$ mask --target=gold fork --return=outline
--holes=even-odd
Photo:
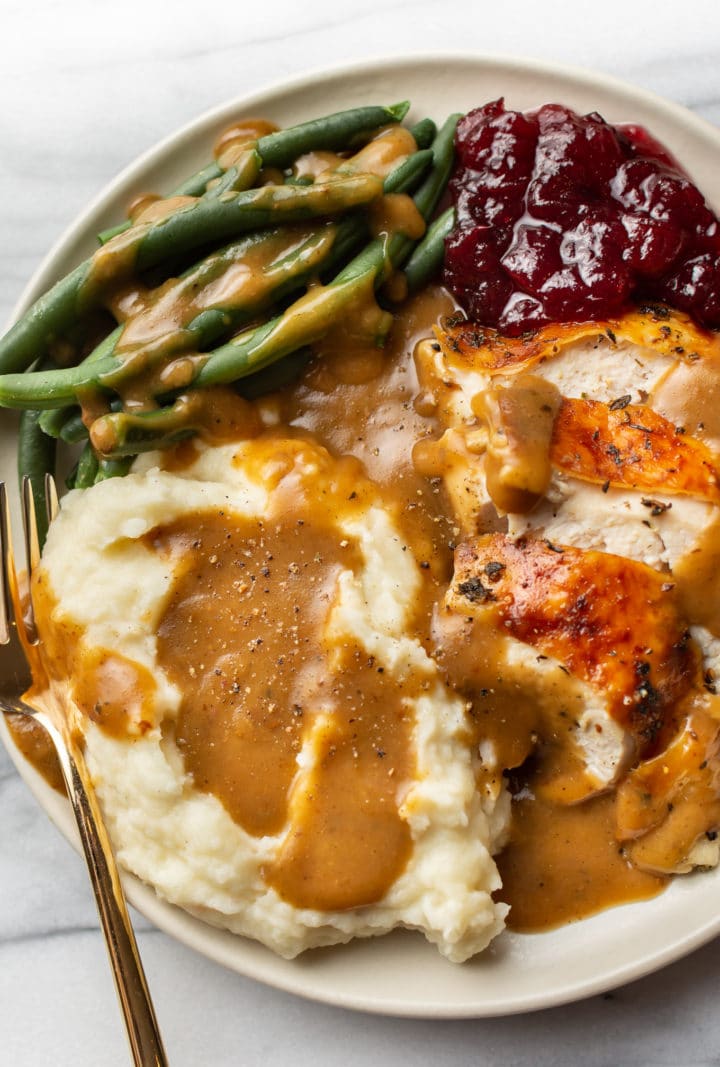
[[[167,1061],[111,846],[81,749],[65,717],[55,709],[55,701],[47,701],[47,706],[32,706],[20,697],[8,698],[2,695],[0,702],[1,711],[29,716],[44,727],[53,742],[77,824],[97,905],[135,1067],[167,1067]],[[0,542],[2,579],[0,597],[0,644],[9,644],[15,629],[28,659],[33,659],[41,653],[30,595],[25,612],[21,610],[18,584],[12,544],[8,496],[4,483],[0,482]],[[22,504],[28,577],[32,576],[40,557],[35,506],[29,479],[23,479]],[[49,522],[56,516],[58,508],[57,495],[53,479],[47,475],[45,487],[46,506]]]

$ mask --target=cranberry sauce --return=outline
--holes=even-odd
[[[456,226],[446,243],[444,281],[472,319],[515,335],[553,321],[590,320],[618,313],[632,300],[660,300],[684,310],[705,326],[720,329],[720,231],[718,220],[673,156],[641,126],[610,126],[596,112],[582,117],[562,105],[550,104],[528,113],[505,110],[502,98],[468,113],[459,123],[456,140],[457,163],[450,187],[457,214]]]

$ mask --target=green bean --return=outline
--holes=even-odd
[[[182,396],[171,405],[148,412],[134,413],[122,412],[102,416],[94,422],[91,435],[93,446],[105,459],[116,459],[127,456],[133,456],[141,452],[170,447],[196,432],[202,418],[201,405],[195,403],[192,397]]]
[[[77,391],[83,387],[93,385],[97,378],[98,370],[89,368],[83,363],[77,367],[58,371],[31,371],[24,374],[9,374],[0,376],[0,406],[24,410],[40,407],[63,407],[77,402]],[[101,371],[113,369],[117,366],[117,361],[111,357],[106,357],[99,366]]]
[[[137,453],[168,448],[195,434],[203,426],[200,412],[195,418],[186,400],[181,399],[171,406],[145,413],[132,414],[121,411],[100,417],[93,426],[94,437],[101,445],[106,438],[108,451],[102,454],[105,459],[118,459],[122,457],[134,457]],[[294,382],[312,357],[312,349],[303,348],[295,351],[279,362],[270,365],[238,384],[238,393],[248,399],[254,399],[280,389]]]
[[[280,316],[212,353],[196,375],[192,383],[200,386],[227,382],[247,375],[303,346],[317,341],[329,326],[356,298],[362,283],[370,277],[376,284],[387,274],[388,262],[399,267],[412,249],[413,241],[398,233],[388,241],[376,239],[327,286],[309,293]],[[71,401],[79,390],[90,385],[112,390],[123,376],[123,366],[110,356],[90,364],[51,373],[41,371],[23,375],[7,375],[0,377],[0,404],[13,407],[61,406]],[[413,198],[425,218],[433,211],[446,182],[452,162],[453,138],[456,119],[454,115],[441,129],[433,146],[434,168]]]
[[[271,297],[277,302],[306,282],[317,269],[323,249],[324,233],[332,234],[333,242],[327,262],[323,265],[324,273],[335,273],[367,235],[367,221],[363,216],[357,215],[343,220],[334,231],[326,230],[310,237],[286,257],[270,266],[267,271],[267,294],[264,300],[259,299],[249,308],[236,303],[233,307],[209,309],[200,313],[185,327],[184,334],[199,351],[209,346],[222,332],[226,334],[266,306]],[[415,185],[432,161],[432,151],[426,150],[414,153],[396,166],[383,182],[383,191],[388,193],[405,191]],[[180,282],[195,292],[224,265],[231,264],[258,242],[256,237],[248,240],[245,246],[233,245],[188,271]]]
[[[129,229],[133,225],[132,220],[127,219],[122,222],[106,229],[97,234],[97,239],[100,245],[105,245],[115,237]],[[173,195],[176,196],[181,195],[177,190]]]
[[[76,316],[78,291],[86,279],[88,272],[87,260],[58,282],[31,307],[0,341],[0,373],[12,373],[24,370],[32,363],[39,353],[45,351],[50,335],[61,332],[72,324]]]
[[[454,140],[456,127],[461,114],[453,114],[445,122],[438,132],[432,147],[433,157],[433,169],[414,196],[415,204],[427,223],[432,216],[449,179],[454,159]],[[409,238],[399,235],[392,239],[396,242],[392,256],[393,262],[397,265],[404,263],[413,250],[413,243]]]
[[[59,436],[59,440],[66,444],[72,445],[88,440],[89,432],[80,410],[70,415],[62,427]],[[118,398],[111,402],[110,410],[113,412],[118,412],[122,410],[123,406],[122,401]]]
[[[13,373],[27,368],[33,360],[44,353],[50,339],[68,327],[79,311],[86,310],[99,301],[105,284],[96,284],[100,264],[110,255],[109,272],[114,280],[120,280],[133,271],[141,271],[157,265],[170,254],[175,255],[252,230],[271,226],[281,221],[296,221],[320,216],[338,214],[376,199],[382,191],[381,180],[371,175],[353,175],[306,187],[270,186],[226,196],[218,200],[201,199],[162,220],[134,227],[117,240],[122,243],[102,249],[50,289],[0,341],[0,373]]]
[[[229,335],[265,308],[272,301],[279,302],[296,289],[307,283],[329,252],[328,268],[335,273],[367,233],[367,226],[362,215],[344,218],[337,228],[325,226],[320,231],[312,233],[299,245],[279,260],[273,260],[257,274],[266,280],[264,286],[254,285],[251,303],[235,302],[231,305],[206,309],[182,327],[184,344],[202,351],[219,339],[222,334]],[[287,231],[277,230],[252,234],[212,255],[184,273],[174,287],[175,298],[181,300],[184,292],[195,294],[252,250],[261,251],[264,243],[272,244]],[[432,160],[432,151],[426,150],[413,153],[397,165],[383,183],[385,193],[405,191],[418,181]],[[172,295],[166,290],[162,296],[167,299]]]
[[[262,158],[254,145],[248,145],[238,158],[224,173],[218,180],[216,184],[209,188],[205,195],[208,199],[217,199],[227,192],[238,192],[252,188],[259,174],[262,164]]]
[[[77,414],[76,405],[74,404],[67,407],[55,408],[42,411],[39,418],[40,427],[49,437],[62,438],[62,430],[69,419]],[[113,330],[84,360],[85,365],[91,363],[112,354],[125,326],[121,325]]]
[[[35,507],[39,542],[41,547],[44,543],[48,526],[45,497],[45,474],[55,474],[56,442],[42,431],[39,425],[39,412],[32,410],[22,411],[18,433],[17,456],[17,466],[20,483],[25,475],[29,478]]]
[[[223,171],[217,161],[213,160],[198,172],[189,178],[169,194],[170,198],[182,196],[199,196],[203,195],[209,183],[222,176]],[[122,225],[123,230],[131,223],[127,222]]]
[[[330,279],[337,273],[353,254],[357,252],[368,235],[368,222],[361,214],[342,220],[335,243],[327,261],[323,266],[322,277],[324,281]],[[382,191],[387,194],[412,192],[434,158],[431,150],[425,149],[412,154],[395,167],[385,180]]]
[[[329,150],[338,150],[350,145],[358,135],[365,135],[384,125],[401,122],[409,109],[409,102],[404,101],[389,107],[373,105],[336,113],[327,117],[315,119],[265,136],[258,140],[257,145],[264,166],[282,168],[289,166],[298,157],[310,151]]]
[[[329,285],[313,290],[298,300],[283,314],[211,353],[195,377],[192,386],[199,387],[229,383],[258,371],[322,337],[331,325],[357,301],[365,288],[371,290],[376,276],[384,263],[386,241],[378,237]],[[96,446],[109,455],[123,455],[125,448],[137,450],[144,442],[149,447],[161,447],[162,443],[176,443],[176,429],[183,428],[192,434],[193,428],[179,418],[187,413],[177,404],[145,416],[104,416],[92,427]],[[115,383],[110,372],[99,381],[103,387],[112,388]]]
[[[210,354],[195,375],[193,385],[197,387],[229,383],[258,372],[320,339],[355,304],[371,293],[390,271],[403,264],[414,243],[402,234],[376,238],[342,270],[330,284],[310,290],[283,313],[262,326],[249,331]],[[197,431],[199,419],[191,399],[182,396],[173,404],[149,413],[135,414],[120,412],[103,416],[93,424],[92,442],[107,458],[114,459],[146,450],[167,447]],[[455,121],[454,117],[440,129],[433,146],[433,169],[415,194],[415,204],[426,218],[434,210],[450,171]],[[111,390],[123,381],[124,366],[111,368],[107,359],[90,367],[96,374],[94,385]],[[377,308],[376,333],[382,334],[385,321],[393,317]],[[82,368],[63,372],[65,379]]]
[[[425,149],[431,146],[436,136],[437,130],[435,122],[429,118],[424,118],[410,128],[410,131],[417,145],[418,149]]]
[[[247,399],[252,400],[290,385],[296,381],[312,357],[312,349],[305,347],[296,350],[280,361],[272,364],[255,374],[235,384],[239,394]]]
[[[87,439],[88,435],[88,430],[83,420],[81,412],[79,411],[68,418],[61,428],[58,438],[66,444],[76,444]]]
[[[405,247],[397,238],[388,239],[381,237],[372,241],[329,285],[316,288],[291,305],[286,312],[218,349],[210,354],[195,376],[192,385],[198,387],[228,383],[252,374],[291,353],[320,339],[327,331],[362,295],[365,289],[370,291],[386,272],[388,258],[392,258],[394,248],[401,254]],[[172,407],[144,416],[102,416],[102,423],[120,435],[120,447],[137,443],[131,432],[141,427],[151,433],[166,432],[171,424],[173,431],[178,423],[179,408]],[[94,383],[111,390],[122,377],[123,368],[114,367],[101,374]],[[379,325],[383,318],[391,319],[388,313],[379,313]],[[64,372],[66,379],[79,368]]]
[[[81,489],[87,488],[94,484],[98,471],[98,459],[89,441],[88,440],[78,460],[74,480],[74,488]]]
[[[389,107],[371,105],[339,112],[278,131],[257,140],[257,151],[265,167],[286,168],[299,156],[310,151],[341,149],[347,146],[357,135],[369,133],[387,124],[401,122],[407,113],[409,105],[406,101]],[[222,176],[224,172],[219,162],[213,161],[174,190],[169,196],[202,196],[210,182]],[[127,221],[100,234],[99,239],[102,244],[130,227],[131,223]]]
[[[427,223],[435,211],[452,166],[454,131],[459,116],[451,116],[436,134],[433,121],[425,118],[411,130],[421,148],[398,165],[384,181],[365,173],[353,173],[353,158],[344,161],[341,173],[306,186],[292,183],[247,191],[261,164],[285,167],[304,150],[284,131],[246,149],[225,172],[204,168],[204,196],[159,221],[140,224],[57,283],[0,342],[0,404],[31,410],[42,404],[48,411],[24,410],[20,427],[37,472],[54,465],[54,437],[76,443],[89,435],[76,403],[85,390],[104,392],[112,410],[96,419],[70,480],[79,488],[126,473],[138,452],[169,447],[201,429],[202,411],[194,389],[234,382],[240,394],[253,397],[280,387],[297,374],[309,357],[310,347],[362,304],[370,343],[382,344],[393,317],[375,303],[373,293],[393,271],[405,265],[408,290],[414,292],[436,273],[441,265],[445,238],[455,222],[451,208],[430,224],[420,243],[401,232],[377,237],[346,262],[367,236],[369,223],[365,207],[383,193],[414,191],[414,204]],[[234,241],[161,288],[163,299],[195,292],[212,283],[250,251],[269,241],[265,266],[253,270],[261,283],[248,302],[207,308],[152,341],[121,351],[118,345],[126,326],[120,325],[77,367],[20,372],[84,311],[102,299],[109,283],[165,263],[168,259],[250,230],[248,235]],[[135,376],[178,352],[193,354],[191,393],[178,396],[178,390],[159,395],[160,408],[139,414],[122,410],[121,395]],[[319,270],[333,279],[312,288],[271,319],[209,352],[207,348],[272,304],[282,307],[289,294],[305,286]],[[284,254],[272,245],[285,231],[267,229],[278,222],[320,217],[324,221]],[[347,213],[336,223],[327,222],[328,215]]]
[[[65,478],[65,485],[68,490],[72,490],[76,487],[76,483],[79,465],[79,461],[76,461]]]
[[[293,289],[302,287],[317,270],[334,245],[338,228],[323,222],[321,229],[311,232],[303,239],[287,230],[272,230],[246,235],[188,269],[168,288],[169,282],[162,287],[162,301],[179,303],[189,296],[191,306],[200,291],[213,283],[226,271],[250,253],[262,253],[263,245],[267,246],[268,264],[257,271],[253,288],[245,300],[235,299],[227,305],[207,308],[145,346],[148,350],[159,349],[161,355],[170,356],[174,347],[205,349],[224,336],[230,335],[274,301],[283,300]],[[89,356],[87,361],[94,361],[116,353],[124,328],[122,324]],[[44,413],[44,421],[50,434],[57,437],[67,418],[62,409],[52,409]],[[294,237],[297,244],[284,255],[278,256],[278,239]]]
[[[294,236],[282,230],[262,232],[241,243],[234,244],[212,255],[182,276],[176,284],[177,298],[181,301],[183,293],[195,294],[241,260],[243,256],[252,250],[261,250],[264,243],[270,250],[270,261],[255,272],[253,288],[244,300],[237,298],[228,304],[204,309],[182,327],[178,335],[185,347],[202,350],[208,347],[224,335],[228,336],[268,307],[271,303],[281,301],[290,293],[308,283],[330,253],[337,237],[338,226],[324,224],[318,229],[311,232],[301,240],[296,236],[294,246],[278,257],[272,255],[278,241]]]
[[[249,304],[235,303],[231,306],[214,307],[201,312],[184,327],[192,346],[202,351],[218,339],[222,333],[229,334],[258,313],[272,301],[278,302],[307,282],[320,266],[337,270],[367,233],[365,217],[359,214],[343,219],[335,229],[326,226],[320,231],[310,234],[300,245],[258,273],[266,279],[266,286],[255,289],[255,299]],[[252,235],[221,250],[187,271],[178,281],[178,297],[185,288],[189,292],[196,292],[229,266],[233,265],[252,249],[261,249],[263,243],[275,241],[284,231],[268,231]],[[407,191],[418,181],[432,161],[432,151],[425,150],[413,153],[396,166],[383,182],[383,193]],[[327,253],[330,257],[324,262]]]
[[[212,199],[217,199],[224,193],[230,191],[238,192],[250,189],[255,183],[262,165],[262,161],[257,149],[248,144],[248,151],[243,156],[224,172],[216,163],[211,164],[202,171],[202,184],[195,194],[191,191],[196,188],[195,182],[180,187],[170,194],[170,198],[193,195],[204,195]],[[105,245],[115,237],[131,228],[133,221],[128,218],[121,223],[106,229],[97,235],[100,244]]]
[[[105,459],[101,457],[98,460],[98,469],[95,479],[95,483],[117,477],[122,477],[127,474],[132,463],[134,457],[130,456],[126,456],[118,459]]]
[[[39,425],[43,432],[48,436],[55,439],[61,438],[63,428],[69,419],[75,416],[79,410],[75,404],[65,407],[44,410],[39,413]]]
[[[166,283],[161,290],[161,298],[166,305],[182,306],[184,302],[191,308],[201,292],[211,287],[225,273],[251,253],[255,267],[252,285],[243,297],[242,290],[226,303],[200,311],[187,322],[174,322],[167,332],[122,352],[119,347],[120,335],[114,335],[114,344],[104,347],[104,354],[117,355],[119,359],[142,360],[144,366],[168,360],[179,350],[203,351],[224,337],[230,336],[245,324],[276,302],[281,302],[290,294],[306,285],[317,272],[333,248],[340,227],[324,223],[304,236],[296,231],[281,229],[252,234],[212,254],[171,283]]]
[[[415,293],[431,280],[440,270],[444,256],[445,240],[452,230],[455,222],[455,211],[451,206],[433,222],[420,242],[415,248],[404,269],[405,276],[409,293]]]
[[[382,193],[382,183],[376,176],[364,174],[339,178],[305,187],[267,186],[227,196],[217,201],[202,199],[156,223],[137,228],[140,232],[132,236],[122,248],[124,253],[134,252],[134,262],[128,265],[127,271],[141,271],[157,265],[170,253],[176,255],[246,232],[275,225],[281,222],[292,222],[339,214],[356,207],[367,205]]]
[[[301,347],[317,342],[342,315],[347,313],[362,291],[362,283],[367,281],[371,286],[384,258],[383,242],[378,238],[350,264],[357,272],[349,274],[347,268],[332,282],[307,294],[289,308],[286,312],[248,334],[212,352],[195,377],[193,385],[199,387],[228,383],[252,374]]]

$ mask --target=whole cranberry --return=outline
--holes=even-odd
[[[661,222],[645,214],[626,213],[621,217],[627,236],[627,243],[623,253],[623,259],[630,269],[640,275],[658,276],[669,270],[678,258],[686,243],[686,235],[679,225],[671,221]]]
[[[543,304],[538,298],[516,291],[511,294],[497,320],[497,329],[511,336],[543,326],[547,321],[547,316]]]
[[[561,228],[568,224],[574,224],[582,217],[588,206],[586,193],[571,168],[558,164],[554,170],[547,168],[538,173],[528,185],[526,196],[527,213],[534,218],[550,224],[555,224]]]
[[[485,322],[496,321],[512,292],[512,281],[502,270],[491,227],[477,227],[454,231],[447,240],[444,273],[445,284],[454,292],[472,315]]]
[[[647,212],[649,203],[648,192],[648,184],[657,173],[657,167],[652,160],[634,158],[623,163],[618,169],[610,184],[610,191],[613,198],[623,207],[630,210]]]
[[[579,304],[579,296],[584,293],[585,288],[575,267],[564,267],[550,275],[541,288],[539,294],[545,314],[545,321],[566,321],[572,319]]]
[[[528,178],[532,171],[537,133],[537,123],[519,112],[506,111],[502,98],[467,114],[458,124],[456,142],[459,158],[463,165],[481,171],[499,171],[511,179],[516,176]]]
[[[671,275],[660,281],[659,292],[664,300],[698,318],[700,322],[711,328],[720,329],[720,260],[717,254],[706,253],[684,261]]]
[[[537,293],[551,275],[562,268],[562,261],[560,249],[562,237],[558,231],[546,226],[532,225],[525,222],[517,226],[511,243],[501,258],[502,267],[525,292]]]
[[[496,175],[491,182],[474,171],[468,171],[462,181],[456,182],[452,185],[458,217],[474,219],[481,225],[501,225],[513,223],[523,209],[526,183],[521,181],[503,181]]]
[[[635,124],[620,124],[616,129],[619,137],[624,140],[628,147],[628,153],[647,158],[653,159],[671,169],[684,174],[685,172],[681,165],[673,154],[643,127]]]
[[[623,149],[615,129],[596,113],[592,113],[586,116],[585,135],[585,150],[591,163],[588,179],[591,186],[604,198],[606,194],[607,185],[611,180],[624,159]]]
[[[623,302],[631,289],[631,277],[629,267],[623,260],[623,252],[626,241],[625,230],[612,211],[605,207],[593,207],[573,229],[566,231],[561,242],[560,253],[564,265],[574,268],[580,281],[592,293],[592,298],[617,306]]]

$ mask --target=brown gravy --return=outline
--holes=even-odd
[[[149,539],[154,550],[170,557],[178,555],[172,592],[158,628],[158,659],[172,681],[182,689],[184,696],[175,737],[198,786],[217,795],[235,820],[250,833],[257,835],[279,833],[287,820],[289,792],[296,770],[296,759],[314,703],[313,684],[330,672],[321,637],[334,583],[343,566],[353,562],[351,550],[343,561],[337,539],[302,512],[279,523],[245,521],[220,513],[180,521],[154,532]]]
[[[634,868],[616,838],[615,797],[611,794],[597,797],[571,741],[573,725],[582,708],[583,694],[577,680],[558,670],[535,688],[506,662],[503,644],[476,621],[440,614],[436,621],[437,648],[435,653],[451,685],[467,698],[469,709],[469,738],[473,746],[493,743],[497,765],[478,767],[478,784],[495,780],[502,767],[517,768],[509,775],[513,800],[510,839],[497,858],[503,885],[496,897],[512,906],[507,923],[514,930],[541,930],[584,917],[617,904],[650,897],[662,889],[668,880]]]
[[[576,806],[560,806],[544,802],[529,791],[514,800],[510,841],[497,859],[504,888],[496,896],[512,905],[508,924],[517,931],[537,931],[580,919],[614,905],[653,897],[665,887],[667,879],[638,870],[630,864],[621,845],[615,841],[614,799],[612,795],[599,796]]]
[[[18,749],[50,786],[60,792],[64,792],[64,782],[55,750],[47,732],[34,720],[24,715],[14,714],[6,717],[10,733]]]
[[[361,566],[358,550],[349,540],[340,541],[326,515],[301,493],[288,492],[285,506],[265,520],[246,520],[220,512],[178,521],[147,536],[154,550],[175,559],[173,588],[158,629],[158,660],[184,694],[175,738],[198,787],[216,796],[239,825],[255,836],[278,834],[290,821],[291,833],[264,875],[284,899],[299,906],[335,910],[379,901],[402,870],[412,849],[409,831],[399,812],[402,789],[413,773],[411,746],[413,723],[403,688],[350,640],[339,650],[327,646],[322,633],[340,571]],[[308,774],[298,773],[297,755],[306,744],[314,750],[313,770]],[[351,480],[339,497],[353,494]]]

